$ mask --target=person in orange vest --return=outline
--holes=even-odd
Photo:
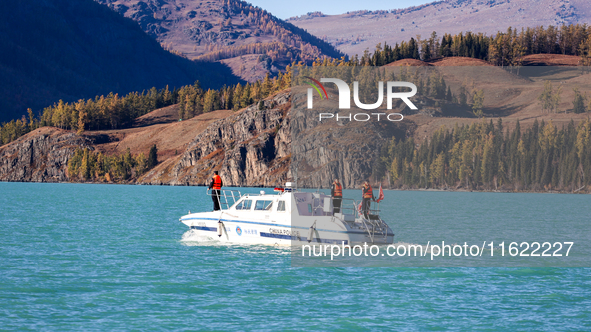
[[[371,201],[373,198],[373,191],[371,186],[368,181],[365,181],[362,188],[362,209],[363,215],[367,218],[368,218],[368,214],[370,210],[370,205]]]
[[[340,209],[342,201],[342,186],[339,181],[338,179],[334,179],[332,188],[331,193],[331,195],[333,199],[333,216],[334,214],[335,213],[340,213]]]
[[[214,171],[214,174],[210,182],[209,189],[213,190],[212,191],[212,195],[213,207],[214,211],[217,211],[221,209],[220,206],[220,193],[223,183],[221,178],[218,173],[218,171]]]

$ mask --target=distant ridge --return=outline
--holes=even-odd
[[[319,12],[297,17],[292,17],[288,21],[322,38],[350,56],[357,54],[362,55],[365,49],[373,50],[377,44],[386,42],[390,44],[417,37],[428,38],[434,30],[441,35],[445,33],[452,34],[469,31],[491,35],[499,31],[504,31],[509,27],[517,28],[569,24],[579,24],[591,23],[591,2],[583,0],[493,0],[486,1],[469,0],[444,0],[402,9],[388,9],[373,11],[358,11],[345,13],[341,15],[325,15]]]
[[[60,100],[72,101],[82,98],[93,98],[97,95],[112,92],[120,94],[148,89],[154,86],[158,88],[188,85],[199,79],[203,87],[215,87],[239,81],[226,66],[218,63],[196,63],[166,51],[154,40],[142,31],[136,22],[125,18],[110,9],[91,0],[45,0],[41,1],[4,1],[0,17],[0,122],[12,120],[26,114],[26,108],[32,108],[35,112]]]

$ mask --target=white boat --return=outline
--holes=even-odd
[[[181,222],[188,226],[199,237],[203,237],[222,242],[248,244],[288,245],[297,245],[315,243],[344,245],[369,244],[393,244],[394,234],[389,226],[379,217],[379,209],[371,210],[366,216],[357,210],[359,203],[349,199],[343,199],[340,213],[333,213],[332,197],[321,192],[304,192],[293,189],[291,183],[287,182],[284,188],[275,188],[275,194],[267,194],[263,191],[258,194],[242,194],[235,190],[221,190],[219,198],[222,209],[218,211],[191,213],[180,218]]]

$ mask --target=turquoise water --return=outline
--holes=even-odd
[[[213,246],[181,241],[187,228],[177,220],[183,213],[211,208],[203,187],[166,187],[64,184],[0,183],[0,330],[263,330],[427,330],[591,330],[591,268],[354,268],[295,268],[290,265],[290,250],[261,246]],[[513,220],[515,224],[526,224],[532,220],[575,223],[589,221],[590,195],[570,195],[407,192],[385,192],[391,203],[392,225],[399,241],[424,242],[421,231],[442,223],[453,225],[456,220]]]

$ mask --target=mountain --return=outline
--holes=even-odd
[[[530,27],[582,23],[589,23],[591,19],[591,4],[584,0],[445,0],[404,9],[371,11],[360,11],[350,12],[340,15],[327,15],[317,12],[302,16],[290,18],[288,21],[334,45],[340,50],[349,55],[362,54],[367,48],[371,53],[379,42],[392,44],[420,36],[424,39],[429,38],[432,32],[454,34],[467,31],[491,35],[511,27],[520,29]]]
[[[181,53],[192,59],[219,60],[230,65],[235,73],[250,81],[261,78],[268,71],[275,71],[294,61],[310,62],[319,57],[326,56],[337,58],[344,56],[331,45],[310,34],[304,30],[282,20],[260,8],[239,0],[95,0],[100,3],[106,4],[126,17],[136,20],[144,30],[158,40],[164,47]],[[254,74],[250,71],[258,64],[259,69]]]
[[[82,98],[90,98],[111,92],[122,94],[156,87],[160,88],[187,85],[199,80],[203,87],[217,88],[222,85],[237,82],[238,78],[233,76],[227,66],[219,63],[197,63],[164,50],[156,41],[145,33],[134,21],[123,17],[110,9],[91,0],[34,0],[21,1],[3,1],[0,13],[0,110],[0,122],[21,117],[29,107],[35,112],[62,99],[66,101],[72,101]]]

